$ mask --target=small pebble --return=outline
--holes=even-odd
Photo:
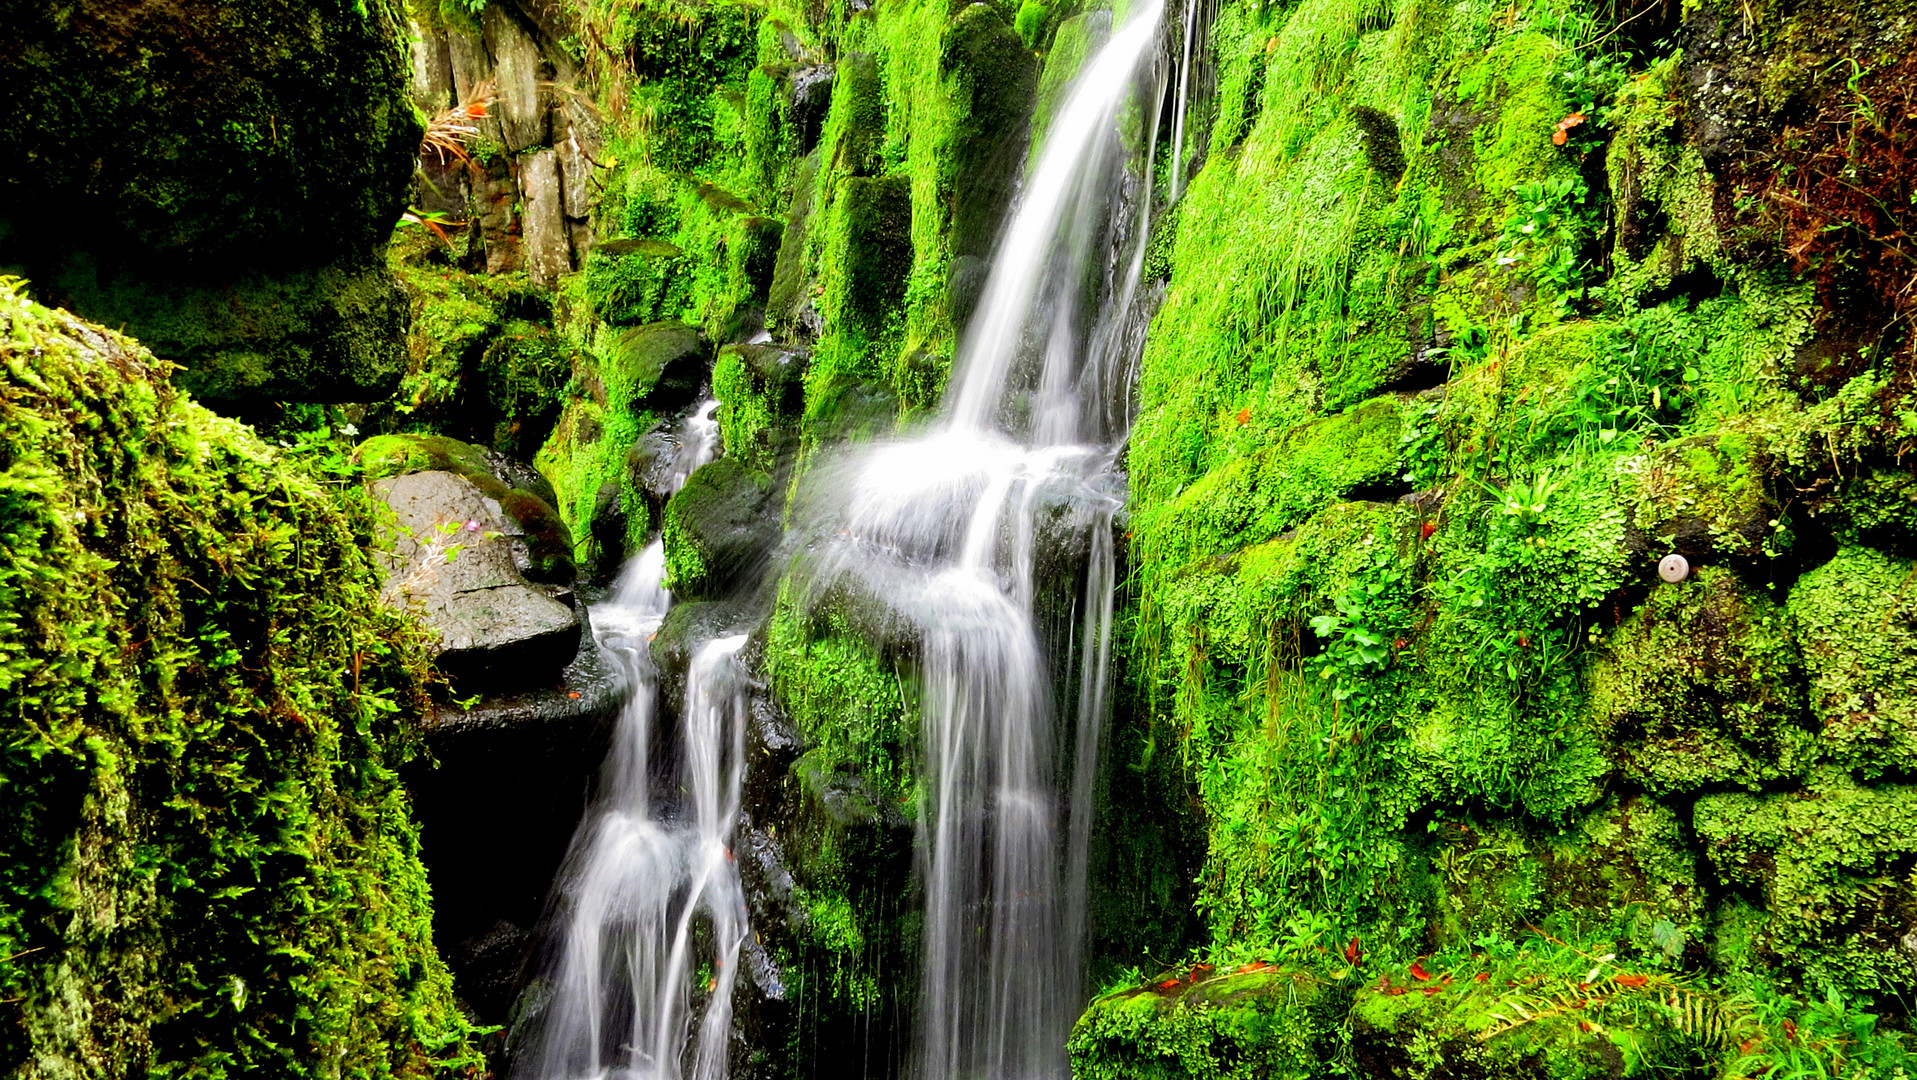
[[[1659,575],[1662,581],[1674,583],[1684,580],[1689,576],[1690,566],[1688,562],[1682,555],[1672,554],[1665,557],[1660,563],[1658,569]]]

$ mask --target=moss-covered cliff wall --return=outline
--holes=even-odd
[[[1909,11],[1816,4],[1672,9],[1311,1],[1224,6],[1211,32],[1220,72],[1205,158],[1166,228],[1166,296],[1144,351],[1132,453],[1132,741],[1200,806],[1205,853],[1195,872],[1202,962],[1096,1004],[1074,1040],[1077,1067],[1090,1076],[1611,1072],[1904,1067],[1861,1015],[1904,1028],[1917,961],[1910,781],[1897,705],[1913,672],[1904,599],[1912,536],[1887,520],[1909,486],[1910,138],[1907,80]]]

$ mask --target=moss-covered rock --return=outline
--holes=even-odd
[[[1759,953],[1811,986],[1833,988],[1842,993],[1898,994],[1917,976],[1917,959],[1901,941],[1917,927],[1911,916],[1911,867],[1917,860],[1917,788],[1908,785],[1864,786],[1840,770],[1822,770],[1800,791],[1774,795],[1714,794],[1698,800],[1692,821],[1722,882],[1758,889],[1768,916],[1753,935]]]
[[[405,19],[393,0],[371,0],[334,11],[270,0],[234,5],[188,2],[72,3],[10,3],[4,17],[12,31],[0,48],[0,74],[22,94],[0,122],[0,179],[8,191],[0,215],[0,264],[25,269],[41,298],[138,334],[155,352],[186,365],[175,378],[205,400],[240,407],[266,399],[373,400],[390,392],[403,369],[407,306],[380,253],[404,204],[422,127],[406,92]]]
[[[9,844],[0,875],[0,992],[10,1003],[0,1030],[0,1069],[19,1078],[173,1076],[412,1077],[476,1062],[430,933],[431,907],[406,793],[394,771],[413,754],[429,706],[425,644],[417,627],[379,604],[369,505],[335,498],[245,429],[188,402],[165,382],[166,366],[126,339],[19,299],[11,285],[0,286],[0,376],[7,402],[0,435],[0,820]]]
[[[444,436],[397,434],[376,436],[360,444],[353,454],[370,482],[430,470],[448,471],[471,481],[486,498],[496,501],[518,532],[510,537],[524,548],[514,554],[527,578],[539,582],[568,584],[577,577],[573,556],[574,544],[568,528],[554,507],[554,489],[538,472],[485,449]]]
[[[953,86],[953,118],[942,183],[951,191],[951,253],[986,257],[997,237],[1000,223],[1019,180],[1025,151],[1027,128],[1037,92],[1039,67],[1035,57],[997,8],[987,3],[970,3],[962,9],[946,31],[941,47],[940,65]]]
[[[1862,548],[1847,548],[1825,564],[1805,574],[1792,591],[1788,607],[1802,645],[1805,668],[1810,678],[1810,714],[1821,727],[1820,753],[1863,778],[1917,772],[1917,593],[1912,590],[1917,564]]]
[[[1093,1001],[1076,1024],[1069,1043],[1074,1076],[1095,1080],[1257,1080],[1317,1075],[1332,1045],[1331,1032],[1339,1024],[1338,999],[1349,999],[1349,988],[1330,986],[1310,972],[1274,969],[1269,964],[1253,964],[1248,971],[1215,974],[1203,969],[1163,979],[1153,986],[1110,993]]]
[[[663,529],[668,587],[681,599],[720,599],[733,588],[753,583],[780,532],[779,523],[768,502],[773,489],[771,477],[727,456],[699,468],[666,504]]]
[[[738,345],[722,348],[712,374],[714,394],[722,404],[717,415],[726,452],[765,472],[775,468],[779,458],[794,447],[805,406],[805,374],[809,357],[805,353],[789,348],[760,345]]]
[[[1608,654],[1593,669],[1592,705],[1600,731],[1624,775],[1655,794],[1681,793],[1731,781],[1755,790],[1784,778],[1801,776],[1812,756],[1814,737],[1802,724],[1805,678],[1789,620],[1778,605],[1727,570],[1708,566],[1684,582],[1661,584],[1610,638]]]

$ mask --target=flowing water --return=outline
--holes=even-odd
[[[656,539],[624,567],[610,599],[590,609],[597,645],[623,672],[629,691],[602,774],[599,796],[576,834],[559,882],[553,923],[558,952],[547,980],[541,1018],[518,1074],[543,1080],[719,1080],[726,1075],[732,992],[740,947],[748,931],[744,898],[730,846],[743,778],[747,684],[737,655],[746,638],[740,634],[705,641],[695,650],[687,673],[678,790],[684,798],[654,801],[651,755],[659,684],[649,645],[672,602],[663,582],[664,549]],[[716,403],[708,401],[685,420],[665,487],[675,490],[717,451]],[[711,966],[701,986],[694,967]]]
[[[1083,999],[1081,969],[1092,802],[1100,736],[1109,699],[1115,513],[1122,507],[1123,483],[1115,465],[1129,419],[1130,371],[1142,331],[1138,293],[1152,189],[1149,155],[1136,164],[1121,133],[1121,111],[1136,90],[1147,104],[1161,100],[1166,67],[1158,51],[1163,3],[1147,0],[1091,60],[1051,122],[962,344],[943,422],[923,437],[878,443],[819,473],[808,496],[816,587],[850,586],[912,626],[920,651],[922,764],[919,853],[926,903],[914,1070],[917,1080],[1031,1080],[1068,1076],[1065,1041]],[[1131,138],[1155,146],[1157,109],[1144,108],[1146,129]]]

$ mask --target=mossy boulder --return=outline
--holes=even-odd
[[[0,927],[0,1073],[27,1080],[161,1076],[393,1077],[481,1068],[431,936],[431,902],[407,792],[396,771],[418,751],[420,727],[430,714],[426,644],[417,625],[381,604],[372,558],[373,511],[353,487],[340,499],[242,426],[193,404],[166,382],[167,366],[126,338],[28,302],[0,287],[0,661]]]
[[[507,518],[506,531],[515,548],[515,559],[528,580],[569,585],[576,577],[571,534],[553,505],[555,496],[552,486],[536,471],[481,447],[444,436],[399,434],[376,436],[361,443],[354,455],[370,482],[430,470],[451,472],[471,482],[484,497],[496,501]]]
[[[1788,609],[1800,641],[1810,685],[1809,704],[1812,718],[1821,728],[1820,753],[1865,778],[1917,772],[1917,589],[1917,563],[1864,548],[1847,548],[1823,565],[1803,575],[1791,593]]]
[[[1351,1054],[1360,1074],[1380,1080],[1425,1080],[1461,1076],[1523,1080],[1588,1080],[1648,1076],[1693,1069],[1716,1044],[1711,1032],[1688,1025],[1668,1001],[1685,991],[1667,976],[1614,967],[1615,953],[1597,957],[1567,946],[1540,946],[1492,955],[1480,953],[1456,968],[1430,960],[1386,966],[1374,981],[1357,991],[1351,1010]]]
[[[1682,793],[1734,781],[1754,790],[1783,778],[1802,775],[1813,753],[1814,735],[1801,724],[1805,701],[1803,668],[1789,618],[1778,604],[1725,568],[1706,566],[1687,581],[1660,584],[1611,636],[1608,651],[1592,670],[1591,702],[1597,727],[1624,777],[1656,794]]]
[[[718,599],[735,588],[749,584],[763,565],[781,531],[776,510],[770,503],[773,487],[771,477],[727,456],[699,468],[666,504],[663,529],[668,586],[680,599]]]
[[[20,94],[0,120],[0,265],[25,271],[42,299],[128,329],[158,353],[185,365],[174,378],[203,400],[238,409],[268,399],[373,400],[389,394],[403,369],[407,304],[380,253],[405,202],[422,128],[406,92],[405,18],[395,0],[372,0],[330,11],[278,0],[222,4],[189,0],[65,0],[59,3],[9,2],[0,12],[10,31],[0,43],[0,76]]]
[[[714,393],[722,404],[717,415],[726,452],[763,471],[771,471],[796,442],[799,421],[805,409],[805,377],[810,357],[803,351],[772,345],[730,345],[721,350],[712,375]]]
[[[1171,975],[1150,986],[1110,993],[1093,1001],[1075,1025],[1068,1044],[1074,1076],[1091,1080],[1249,1080],[1316,1075],[1327,1055],[1330,1034],[1339,1022],[1340,997],[1348,1000],[1349,989],[1331,986],[1310,972],[1254,964],[1249,971],[1215,974],[1205,968]]]
[[[1712,563],[1748,567],[1774,555],[1767,542],[1781,512],[1769,487],[1771,467],[1764,440],[1740,431],[1726,430],[1681,440],[1653,453],[1634,479],[1631,494],[1634,501],[1630,546],[1645,557],[1646,574],[1651,563],[1672,550],[1685,556],[1693,567]]]

